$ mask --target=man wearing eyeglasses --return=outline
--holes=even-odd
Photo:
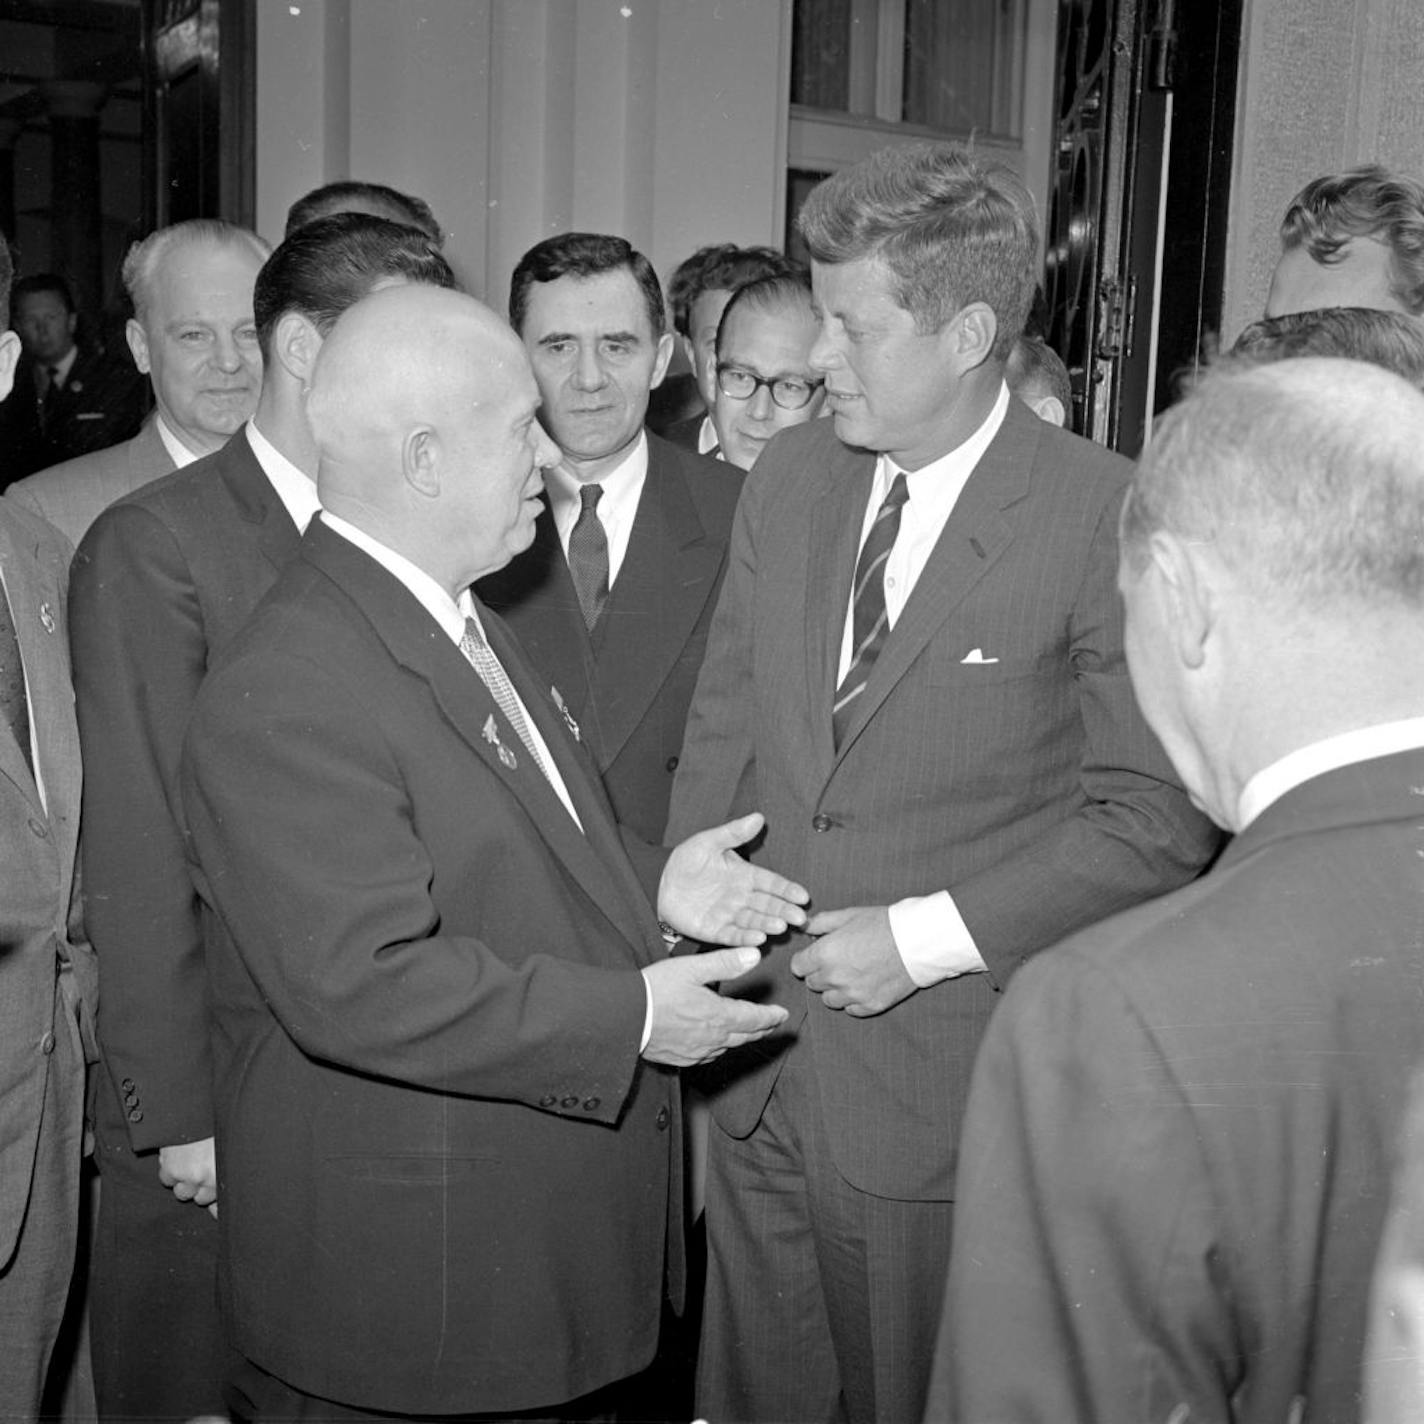
[[[661,842],[687,714],[722,579],[741,470],[675,446],[643,428],[650,394],[664,376],[673,349],[661,289],[651,263],[619,236],[567,232],[539,243],[522,257],[511,279],[510,320],[529,352],[541,396],[540,420],[563,454],[559,466],[545,471],[546,501],[532,547],[478,586],[479,595],[506,618],[536,666],[549,678],[596,758],[619,820],[650,841]]]
[[[767,442],[780,430],[807,422],[819,414],[824,402],[824,381],[810,366],[809,355],[817,333],[809,281],[803,274],[760,279],[739,289],[730,300],[719,325],[716,347],[716,388],[711,418],[718,440],[717,452],[723,460],[750,471]]]

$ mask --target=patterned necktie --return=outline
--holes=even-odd
[[[0,714],[22,752],[26,764],[33,774],[29,714],[22,661],[12,613],[5,593],[0,588]]]
[[[487,643],[477,622],[467,617],[459,648],[485,684],[505,718],[515,731],[534,763],[552,786],[552,780],[533,740],[524,714],[507,673]]]
[[[834,743],[839,747],[849,722],[855,701],[864,690],[889,630],[884,588],[885,566],[898,534],[903,506],[909,497],[905,474],[899,473],[896,477],[871,527],[857,562],[852,600],[852,640],[851,659],[845,676],[837,690],[833,710]]]
[[[587,629],[593,632],[609,596],[609,557],[606,533],[595,509],[603,493],[602,486],[594,483],[580,486],[581,510],[569,538],[568,561],[571,575]]]

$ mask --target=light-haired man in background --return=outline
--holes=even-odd
[[[123,265],[123,281],[135,312],[125,331],[136,366],[151,379],[157,410],[133,439],[44,470],[9,487],[4,494],[56,525],[76,546],[99,511],[142,485],[219,449],[255,410],[262,372],[252,309],[253,283],[271,248],[253,232],[216,219],[196,219],[161,229],[131,248]]]

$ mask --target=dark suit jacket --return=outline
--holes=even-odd
[[[486,630],[566,781],[585,830],[581,834],[458,649],[406,589],[363,552],[319,524],[200,693],[184,753],[182,793],[203,896],[215,912],[209,943],[216,1027],[223,1293],[235,1345],[263,1368],[305,1391],[366,1408],[418,1413],[520,1410],[577,1396],[639,1370],[655,1350],[669,1213],[679,1211],[677,1078],[638,1059],[646,997],[639,969],[664,952],[658,927],[587,757],[500,619],[490,614]],[[495,741],[518,753],[503,765]]]
[[[1215,843],[1215,833],[1191,807],[1136,706],[1123,659],[1116,577],[1116,521],[1128,462],[1043,423],[1017,401],[969,480],[875,667],[839,750],[833,744],[831,713],[841,637],[874,457],[840,444],[829,421],[814,421],[776,437],[743,487],[725,585],[693,705],[667,833],[671,841],[742,810],[761,809],[769,822],[760,858],[809,888],[815,908],[879,905],[948,888],[990,971],[941,983],[872,1018],[832,1011],[790,974],[788,961],[802,937],[771,948],[760,971],[737,982],[740,995],[760,978],[769,996],[791,1008],[790,1030],[810,1039],[831,1145],[841,1175],[861,1189],[888,1197],[942,1199],[951,1196],[955,1138],[975,1048],[1001,987],[1021,961],[1065,932],[1191,878]],[[784,1036],[726,1054],[727,1072],[740,1074],[713,1107],[726,1130],[743,1137],[757,1124],[780,1065]]]
[[[44,522],[11,505],[0,508],[0,561],[27,678],[31,721],[37,734],[46,801],[41,801],[34,777],[9,729],[0,729],[0,928],[0,1271],[11,1262],[32,1192],[53,1189],[32,1180],[54,1033],[69,1031],[57,1022],[57,965],[68,958],[90,1014],[96,997],[93,957],[83,935],[76,875],[76,849],[79,827],[80,763],[64,634],[68,544]]]
[[[138,372],[126,351],[121,358],[112,357],[97,348],[80,348],[63,387],[51,397],[43,431],[39,421],[39,399],[35,363],[27,356],[18,363],[12,393],[0,405],[0,468],[9,482],[67,460],[112,446],[135,435],[142,423],[148,387],[147,379]]]
[[[91,523],[106,506],[173,470],[175,465],[158,431],[155,417],[151,417],[133,438],[116,445],[61,463],[10,485],[3,495],[49,521],[77,547]]]
[[[1424,1050],[1424,887],[1419,807],[1424,751],[1411,751],[1332,771],[1289,791],[1236,838],[1201,882],[1081,934],[1043,957],[1014,984],[984,1042],[965,1125],[948,1304],[928,1418],[1129,1424],[1180,1417],[1265,1424],[1301,1417],[1324,1424],[1358,1420],[1368,1292],[1410,1072]]]
[[[86,764],[84,871],[90,892],[86,927],[104,964],[106,991],[101,1036],[108,1076],[125,1102],[129,1144],[138,1151],[212,1136],[211,1033],[200,919],[177,816],[177,762],[194,698],[214,655],[232,638],[299,546],[298,531],[253,454],[243,430],[220,451],[143,488],[102,513],[80,547],[74,566],[70,624],[79,724]]]
[[[652,843],[661,843],[688,710],[724,571],[732,521],[743,476],[737,468],[683,451],[650,434],[648,473],[623,563],[592,640],[587,632],[551,512],[540,515],[533,546],[503,570],[478,584],[479,595],[506,619],[534,664],[560,690],[593,750],[618,819]]]

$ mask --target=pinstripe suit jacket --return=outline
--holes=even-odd
[[[758,973],[764,993],[792,1008],[788,1034],[727,1055],[715,1114],[732,1135],[747,1135],[759,1119],[791,1035],[808,1039],[838,1169],[857,1188],[902,1199],[950,1198],[955,1138],[977,1043],[1000,989],[1021,961],[1067,932],[1191,879],[1215,846],[1215,831],[1193,810],[1135,704],[1122,655],[1121,606],[1116,591],[1116,523],[1128,462],[1044,423],[1016,401],[972,476],[876,665],[839,750],[833,743],[831,713],[840,641],[875,457],[840,444],[829,421],[815,421],[777,437],[744,484],[724,588],[694,700],[670,815],[669,841],[745,809],[762,809],[769,822],[759,858],[809,887],[815,909],[883,904],[948,888],[990,972],[939,984],[870,1019],[829,1010],[788,971],[799,937],[771,947]]]

